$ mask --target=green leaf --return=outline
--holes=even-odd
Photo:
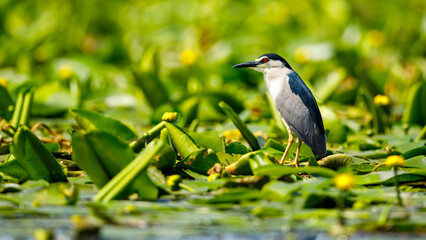
[[[360,176],[356,176],[356,183],[360,185],[393,184],[395,183],[395,178],[394,171],[382,171],[380,172],[375,172],[367,174]],[[407,172],[402,172],[397,175],[398,181],[400,183],[414,182],[426,179],[426,170],[424,169],[417,169]]]
[[[189,134],[179,127],[173,124],[169,123],[165,123],[165,125],[169,133],[174,145],[179,153],[181,154],[183,158],[184,158],[188,157],[191,153],[197,150],[198,150],[198,148],[192,139],[189,135]]]
[[[259,190],[250,188],[236,188],[232,189],[228,189],[217,195],[216,195],[211,199],[206,200],[204,199],[199,199],[191,201],[191,202],[196,204],[198,203],[203,204],[208,203],[212,204],[229,203],[235,203],[255,200],[261,198],[262,196]]]
[[[202,147],[205,148],[213,149],[216,152],[223,152],[223,144],[221,139],[216,137],[211,136],[207,134],[202,133],[190,132],[189,134],[193,140],[197,145]]]
[[[250,150],[243,144],[237,141],[235,142],[233,142],[227,145],[226,146],[225,148],[227,153],[238,154],[245,154],[250,152]]]
[[[95,185],[99,188],[103,187],[112,177],[107,170],[103,165],[101,159],[98,157],[96,152],[93,148],[90,140],[90,136],[88,136],[81,132],[72,135],[72,146],[73,150],[72,157],[73,161],[90,176]]]
[[[191,177],[197,180],[206,180],[209,178],[205,175],[203,175],[195,172],[189,169],[183,169],[183,171]]]
[[[200,179],[196,180],[184,181],[183,183],[193,189],[198,193],[203,193],[208,191],[215,190],[223,186],[227,181],[228,180],[223,179],[213,180],[215,181],[211,181],[201,180]]]
[[[137,86],[144,92],[145,98],[153,109],[158,107],[169,102],[170,102],[169,95],[164,85],[156,74],[152,73],[138,71],[134,71],[134,74]]]
[[[67,182],[67,179],[61,167],[54,157],[51,152],[49,152],[40,140],[26,127],[21,127],[15,135],[11,145],[10,151],[16,158],[19,163],[26,171],[28,173],[29,179],[43,179],[49,182]]]
[[[409,124],[417,124],[423,127],[426,123],[426,110],[424,104],[426,101],[426,82],[420,81],[411,86],[409,93],[407,94],[408,98],[405,110],[402,121]]]
[[[14,103],[8,92],[6,88],[0,84],[0,116],[8,121],[11,120],[13,113]]]
[[[125,189],[139,176],[141,182],[140,189],[139,193],[141,198],[149,200],[153,200],[157,198],[159,190],[152,182],[145,172],[151,160],[158,152],[161,148],[164,143],[161,141],[156,141],[149,144],[146,149],[141,152],[136,158],[123,169],[101,189],[98,193],[93,199],[95,201],[107,202],[115,198]]]
[[[426,157],[424,156],[415,156],[417,157],[413,157],[405,161],[404,167],[412,167],[417,168],[426,169]]]
[[[273,139],[268,139],[266,143],[263,147],[264,148],[272,148],[280,151],[283,152],[285,151],[285,147],[280,143],[277,141]]]
[[[354,162],[351,156],[350,156],[343,154],[334,154],[321,159],[322,160],[318,161],[319,166],[329,168],[334,170],[338,170],[340,167],[352,165]]]
[[[418,147],[407,151],[400,155],[402,156],[406,159],[411,159],[409,158],[415,157],[421,155],[426,155],[426,146],[421,146],[423,147]]]
[[[7,175],[20,180],[23,181],[23,180],[27,180],[29,176],[28,177],[28,172],[22,167],[16,159],[10,159],[10,160],[2,164],[0,164],[0,172],[1,172]]]
[[[340,119],[337,115],[333,110],[332,108],[325,106],[321,106],[320,108],[321,114],[323,118],[324,124],[324,128],[329,130],[329,132],[327,136],[327,142],[339,143],[343,143],[346,141],[347,137],[347,131],[345,127],[342,123]]]
[[[132,150],[125,141],[106,132],[94,131],[86,134],[78,133],[73,135],[72,142],[73,150],[73,159],[77,164],[81,168],[86,171],[98,188],[102,188],[103,187],[135,158],[135,155]],[[131,185],[121,192],[123,196],[138,192],[140,197],[146,199],[152,199],[151,191],[148,191],[148,196],[145,195],[146,191],[146,187],[144,186],[149,180],[145,172],[137,177]]]
[[[221,152],[217,152],[216,154],[222,166],[227,166],[232,164],[238,161],[242,155],[238,154],[232,154]]]
[[[244,155],[236,162],[226,167],[225,170],[232,174],[237,175],[252,175],[255,170],[262,166],[271,164],[276,161],[273,155],[267,153],[259,150],[260,151],[251,152]]]
[[[255,174],[255,175],[259,175],[262,176],[267,175],[271,177],[279,177],[290,174],[305,173],[322,176],[323,177],[327,177],[329,178],[335,176],[337,173],[334,171],[327,168],[321,167],[307,167],[297,168],[285,166],[277,164],[272,164],[274,165],[270,165],[262,166],[256,169]]]
[[[275,180],[268,183],[263,186],[261,192],[264,197],[270,200],[286,201],[290,200],[293,194],[297,191],[301,189],[302,185],[299,183],[288,183],[280,181]]]
[[[334,70],[336,71],[331,72],[321,84],[316,93],[318,97],[322,101],[327,101],[330,96],[336,91],[336,89],[340,87],[341,83],[347,75],[346,69],[341,67]]]
[[[219,105],[225,113],[239,130],[243,136],[249,144],[253,151],[260,149],[260,147],[256,137],[253,134],[235,112],[231,107],[224,102],[223,101],[219,103]]]
[[[200,174],[207,175],[207,171],[215,165],[216,163],[220,163],[219,159],[218,158],[214,152],[210,152],[206,149],[200,149],[198,150],[193,152],[183,160],[177,163],[175,167],[177,169],[190,169],[190,170]]]
[[[172,169],[174,166],[176,162],[176,154],[174,150],[167,144],[163,144],[162,147],[155,157],[152,159],[151,164],[160,170],[165,170]],[[152,140],[156,142],[156,139]]]
[[[84,110],[80,110],[74,109],[76,110],[70,110],[71,115],[72,115],[81,128],[89,132],[95,130],[104,131],[110,133],[123,139],[129,141],[136,138],[137,136],[131,129],[119,121],[113,118],[91,111]]]

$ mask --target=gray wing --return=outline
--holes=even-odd
[[[277,109],[281,115],[288,124],[293,132],[304,142],[309,146],[310,146],[314,155],[324,156],[326,152],[326,137],[323,124],[322,117],[315,99],[309,88],[307,86],[296,72],[293,72],[288,75],[288,85],[284,81],[283,92],[284,94],[276,97],[275,102]]]

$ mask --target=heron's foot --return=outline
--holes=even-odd
[[[295,160],[288,165],[289,166],[295,166],[293,167],[298,168],[298,160]]]

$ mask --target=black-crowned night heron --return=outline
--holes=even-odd
[[[311,149],[314,155],[322,158],[326,153],[326,138],[322,118],[316,101],[311,91],[297,73],[291,67],[285,59],[276,54],[271,53],[265,54],[253,61],[248,62],[235,65],[233,68],[250,68],[263,73],[265,82],[270,95],[280,115],[283,122],[287,129],[289,137],[287,146],[280,162],[282,165],[288,153],[291,145],[293,142],[292,130],[298,138],[298,145],[294,161],[296,168],[299,156],[302,142],[305,142]]]

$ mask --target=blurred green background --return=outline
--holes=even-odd
[[[426,61],[426,0],[366,1],[323,0],[270,1],[101,1],[0,0],[0,84],[6,87],[14,100],[20,88],[31,86],[36,87],[33,117],[60,117],[70,108],[83,108],[105,112],[130,123],[139,129],[159,121],[163,112],[172,110],[182,112],[182,124],[189,125],[196,117],[204,126],[227,119],[216,104],[224,99],[250,123],[267,124],[272,136],[278,132],[268,125],[272,115],[261,74],[253,71],[230,69],[234,64],[252,60],[265,53],[274,52],[284,57],[318,97],[326,127],[334,136],[329,136],[329,141],[340,143],[346,141],[346,132],[372,129],[380,133],[387,132],[391,123],[426,124],[426,88],[425,83]],[[386,96],[381,101],[376,95]],[[2,116],[7,119],[5,107]]]

